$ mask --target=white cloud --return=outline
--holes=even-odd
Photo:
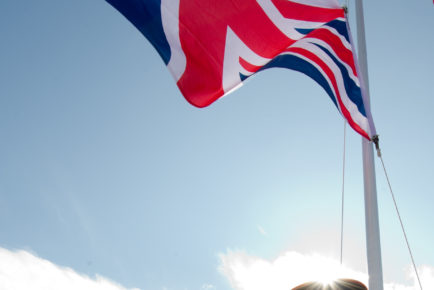
[[[411,285],[402,285],[395,283],[385,283],[385,290],[421,290],[415,273],[412,267],[408,267],[406,275],[412,280]],[[420,278],[423,289],[434,289],[434,267],[425,265],[418,268],[419,278]]]
[[[367,285],[368,279],[367,275],[341,266],[339,262],[316,255],[305,255],[295,252],[286,252],[271,261],[252,256],[240,251],[229,251],[225,254],[220,254],[220,265],[219,270],[228,280],[233,289],[238,290],[257,290],[270,289],[277,290],[290,289],[305,282],[314,281],[321,281],[332,280],[338,278],[350,278],[358,280]],[[434,289],[434,267],[424,266],[419,269],[419,271],[424,289]],[[420,289],[414,274],[410,274],[412,281],[412,286],[407,286],[394,283],[389,283],[385,285],[385,290],[416,290]]]
[[[15,251],[11,251],[0,247],[0,290],[56,290],[60,289],[67,290],[74,290],[78,289],[89,290],[125,290],[126,288],[108,279],[98,275],[94,279],[85,275],[77,273],[73,269],[56,265],[47,260],[43,259],[23,250]]]

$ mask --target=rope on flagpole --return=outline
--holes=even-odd
[[[345,168],[346,148],[346,120],[344,120],[344,129],[343,148],[343,164],[342,169],[343,167],[342,174],[342,195],[341,214],[341,235],[340,254],[340,263],[342,266],[343,256],[343,238],[344,218],[344,200],[345,194],[344,196],[345,190]]]
[[[347,122],[344,118],[344,127],[343,148],[343,155],[342,176],[342,187],[341,208],[341,229],[340,236],[341,240],[340,247],[340,263],[342,266],[343,260],[343,242],[344,220],[344,216],[345,186],[345,170],[346,148],[346,128]],[[348,17],[348,12],[349,0],[346,0],[345,4],[343,8],[347,17]]]
[[[418,272],[414,259],[410,245],[407,236],[401,216],[398,208],[394,193],[393,192],[389,178],[386,169],[379,146],[379,140],[378,135],[374,135],[372,139],[375,145],[377,152],[378,157],[380,158],[381,162],[386,178],[394,205],[401,227],[406,243],[411,259],[414,270],[421,290],[423,290],[422,286]]]

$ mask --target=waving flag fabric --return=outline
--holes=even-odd
[[[245,79],[259,71],[274,67],[282,67],[299,71],[309,76],[323,87],[337,108],[353,129],[369,140],[376,133],[369,110],[364,104],[358,71],[354,56],[347,22],[344,11],[336,0],[170,0],[106,0],[134,24],[156,49],[169,69],[186,100],[196,107],[205,107],[240,86]]]

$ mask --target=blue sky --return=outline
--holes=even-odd
[[[342,170],[343,121],[324,91],[309,78],[299,73],[281,69],[265,71],[252,78],[240,89],[207,108],[197,109],[185,101],[157,53],[136,29],[105,1],[7,1],[0,4],[0,201],[0,253],[16,259],[27,253],[90,277],[102,276],[128,288],[151,289],[234,289],[233,278],[226,270],[224,261],[275,261],[285,253],[296,252],[304,255],[317,254],[339,260],[340,205]],[[387,167],[418,266],[427,266],[434,274],[433,191],[434,153],[433,114],[434,98],[432,86],[434,71],[434,7],[432,1],[386,1],[365,1],[365,11],[372,110]],[[364,229],[363,189],[360,136],[347,129],[346,209],[344,247],[344,261],[353,271],[366,272]],[[377,161],[377,176],[385,283],[412,284],[405,276],[410,260],[382,171]],[[350,0],[350,18],[354,21],[354,3]]]

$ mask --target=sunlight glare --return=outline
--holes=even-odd
[[[367,275],[354,271],[344,266],[340,265],[338,261],[318,255],[306,255],[291,251],[282,254],[272,261],[250,256],[241,252],[231,252],[222,257],[222,265],[221,270],[230,280],[235,289],[252,290],[259,290],[268,289],[279,290],[283,289],[287,290],[307,282],[319,282],[324,284],[328,284],[339,278],[347,278],[359,280],[364,283],[367,282]]]
[[[307,269],[311,268],[308,274],[307,272],[305,276],[311,276],[310,279],[307,277],[310,281],[315,281],[319,282],[324,285],[328,285],[337,279],[342,277],[346,269],[336,261],[331,259],[319,256],[314,256],[308,261],[306,261],[306,265],[303,266]]]

